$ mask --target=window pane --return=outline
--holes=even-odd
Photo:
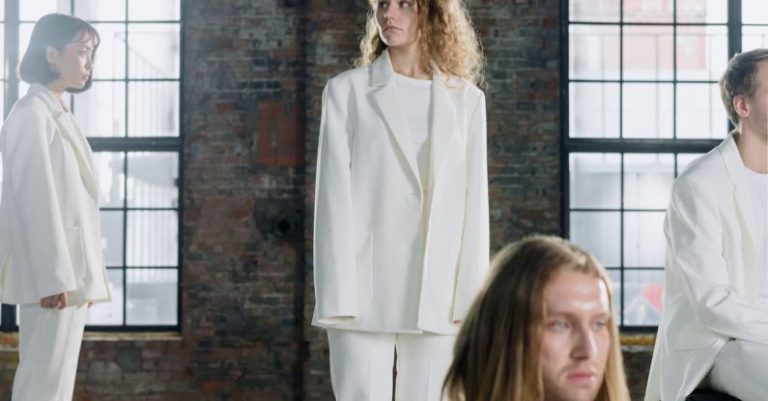
[[[624,1],[624,22],[672,22],[673,14],[673,1],[657,0],[644,0],[640,1]]]
[[[727,115],[720,96],[719,86],[715,84],[677,84],[677,108],[676,121],[678,138],[724,138],[728,131]]]
[[[609,267],[616,266],[620,266],[620,212],[570,212],[570,233],[569,238],[575,243],[592,252],[603,265]]]
[[[677,1],[677,22],[696,22],[719,23],[723,23],[727,22],[727,1],[715,0],[688,0],[684,1]]]
[[[101,23],[99,24],[93,24],[99,35],[101,41],[95,55],[93,73],[95,79],[121,79],[125,77],[125,62],[126,40],[125,25],[120,23]]]
[[[623,61],[624,79],[642,79],[646,80],[673,79],[673,27],[661,26],[626,26],[624,30]]]
[[[677,162],[678,166],[677,167],[678,175],[685,170],[689,163],[698,158],[704,154],[677,154]],[[671,192],[671,187],[670,190]]]
[[[768,26],[743,26],[742,47],[742,51],[746,52],[758,48],[768,48]]]
[[[581,25],[571,25],[569,37],[569,69],[571,79],[619,79],[619,26],[612,27]]]
[[[662,309],[662,303],[664,283],[664,270],[655,271],[627,270],[625,276],[624,294],[625,298],[624,321],[625,325],[651,326],[658,325],[660,316]]]
[[[178,219],[176,211],[128,211],[127,266],[178,266]]]
[[[624,158],[624,173],[625,195],[624,204],[625,208],[643,208],[666,209],[668,205],[670,192],[674,175],[673,154],[627,154]]]
[[[180,20],[180,0],[129,0],[129,20]]]
[[[608,83],[570,83],[569,88],[569,133],[571,137],[584,137],[617,138],[619,134],[619,85]]]
[[[178,153],[162,152],[145,152],[139,153],[133,152],[129,154],[128,173],[128,207],[157,207],[174,208],[178,207],[178,197],[179,193],[178,184]]]
[[[19,2],[19,10],[20,20],[25,21],[36,21],[44,15],[57,12],[66,14],[70,14],[70,0],[24,0]]]
[[[742,0],[742,22],[749,24],[764,24],[768,23],[768,3],[764,0]]]
[[[653,267],[660,268],[664,267],[665,245],[665,238],[663,228],[665,212],[625,212],[624,217],[624,267]]]
[[[75,15],[86,20],[97,21],[106,21],[125,20],[125,0],[111,0],[107,1],[101,0],[74,0],[74,11]]]
[[[707,80],[718,81],[726,67],[728,57],[727,46],[727,28],[723,26],[708,26],[704,27],[698,26],[692,27],[678,26],[677,45],[677,77],[681,80]]]
[[[124,167],[124,158],[123,153],[117,152],[96,152],[94,155],[99,175],[99,187],[100,191],[99,198],[99,205],[102,207],[122,207],[124,198],[124,182],[125,178]]]
[[[611,287],[613,294],[613,300],[612,305],[613,307],[615,324],[620,326],[621,322],[621,292],[622,288],[621,283],[621,274],[619,269],[608,269],[608,274],[611,280]]]
[[[570,169],[570,208],[614,208],[618,209],[621,205],[620,194],[620,154],[579,153],[570,155],[569,159]]]
[[[132,79],[141,78],[179,78],[180,46],[180,39],[179,24],[130,24],[128,37],[129,45],[129,74]]]
[[[106,265],[110,267],[123,267],[123,247],[124,243],[123,232],[123,211],[101,211],[101,226],[102,242]]]
[[[127,269],[127,303],[126,308],[128,325],[175,325],[177,321],[177,309],[178,271],[174,269]]]
[[[73,112],[78,123],[85,134],[90,137],[116,137],[125,136],[125,82],[94,81],[90,90],[86,91],[75,96]]]
[[[628,138],[644,137],[655,138],[672,138],[672,119],[673,115],[672,104],[672,84],[649,84],[629,83],[624,85],[624,92],[622,105],[623,125],[623,137]]]
[[[619,22],[619,9],[620,0],[569,0],[569,17],[571,20],[586,21],[614,22]]]
[[[179,136],[179,82],[131,82],[129,86],[129,120],[129,136]]]
[[[112,298],[110,302],[98,303],[92,305],[88,312],[86,324],[91,325],[122,325],[123,321],[123,297],[124,290],[122,269],[107,269],[107,275]]]

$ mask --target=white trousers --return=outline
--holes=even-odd
[[[768,359],[768,346],[761,344],[732,340],[727,343],[718,354],[716,361],[709,374],[710,382],[713,389],[729,394],[744,401],[763,401],[768,399],[768,371],[765,364]]]
[[[20,305],[19,326],[19,363],[15,375],[12,394],[12,401],[68,401],[72,400],[80,348],[82,340],[87,310],[87,305],[66,307],[62,310],[40,308],[39,304]]]
[[[334,393],[337,401],[392,401],[393,386],[395,390],[395,401],[440,401],[443,381],[452,360],[455,335],[409,334],[379,333],[328,329],[330,356],[331,380]],[[396,380],[393,384],[393,367],[396,371]],[[395,364],[395,351],[397,355]]]

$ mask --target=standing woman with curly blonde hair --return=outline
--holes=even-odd
[[[316,304],[313,324],[328,329],[332,382],[337,401],[392,401],[407,401],[439,401],[443,378],[450,364],[455,336],[489,268],[489,227],[486,140],[485,97],[476,85],[482,81],[482,53],[462,0],[373,1],[357,67],[330,79],[324,89],[317,170],[314,237],[314,261]]]

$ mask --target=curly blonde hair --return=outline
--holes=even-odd
[[[419,25],[422,29],[419,42],[422,53],[422,68],[431,74],[433,67],[444,74],[464,79],[480,86],[484,85],[483,67],[484,63],[481,46],[473,27],[464,0],[416,0],[419,17]],[[377,0],[369,0],[370,8],[366,24],[365,34],[360,43],[361,55],[354,65],[361,66],[371,64],[387,47],[379,35],[376,17]]]

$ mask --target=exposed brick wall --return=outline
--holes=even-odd
[[[76,401],[149,400],[331,400],[326,337],[322,331],[309,326],[314,302],[312,282],[312,207],[321,91],[328,78],[350,67],[356,54],[366,12],[366,1],[290,0],[185,0],[184,56],[184,214],[183,329],[179,341],[85,341],[81,355]],[[469,7],[486,50],[492,237],[493,252],[507,242],[533,232],[560,233],[560,197],[559,0],[473,0]],[[648,351],[634,348],[626,358],[634,396],[639,398],[647,373]],[[0,350],[0,400],[8,400],[16,358],[10,345]]]

